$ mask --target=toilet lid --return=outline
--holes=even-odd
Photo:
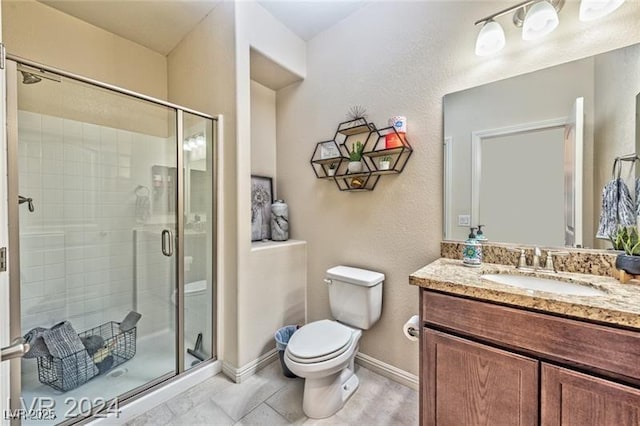
[[[338,352],[345,349],[351,341],[353,334],[353,330],[345,326],[334,321],[326,320],[321,320],[306,325],[295,332],[288,343],[288,350],[294,357],[304,359],[314,359]]]

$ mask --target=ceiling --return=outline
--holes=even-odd
[[[319,33],[332,26],[339,21],[347,17],[361,7],[367,3],[362,0],[346,0],[302,1],[291,0],[287,1],[267,0],[257,1],[277,19],[290,29],[302,39],[308,41]]]
[[[166,56],[221,0],[84,0],[80,1],[58,0],[38,0],[44,4],[160,53]],[[304,40],[308,40],[346,17],[366,3],[362,0],[326,0],[322,1],[290,0],[263,0],[258,2],[276,18]]]

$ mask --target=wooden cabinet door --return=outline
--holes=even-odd
[[[432,426],[499,426],[536,425],[538,421],[538,361],[522,356],[424,328],[422,338],[423,351],[422,363],[422,424]]]
[[[541,426],[640,426],[640,390],[563,368],[543,363],[542,367],[541,390]]]

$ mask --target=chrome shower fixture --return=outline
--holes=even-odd
[[[45,79],[57,82],[61,82],[61,77],[55,74],[38,69],[26,67],[20,63],[17,68],[21,73],[23,77],[22,84],[33,84],[38,83],[44,79]]]
[[[22,83],[25,84],[34,84],[39,82],[43,79],[31,73],[24,71],[19,71],[23,74],[23,79]]]

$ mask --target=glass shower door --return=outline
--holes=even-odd
[[[184,194],[185,225],[184,234],[184,274],[185,278],[184,293],[184,346],[186,350],[184,361],[184,370],[188,369],[212,357],[214,353],[213,315],[215,248],[214,229],[214,169],[214,123],[212,119],[184,112],[183,121]]]
[[[12,399],[12,407],[46,404],[55,408],[54,417],[47,420],[24,418],[22,424],[56,424],[78,415],[88,415],[93,407],[100,407],[112,400],[176,374],[177,214],[177,114],[175,109],[11,62],[8,75],[17,83],[8,101],[17,106],[17,185],[19,204],[19,274],[12,274],[12,292],[18,293],[19,304],[12,304],[12,335],[30,335],[34,348],[20,362],[21,400]]]

